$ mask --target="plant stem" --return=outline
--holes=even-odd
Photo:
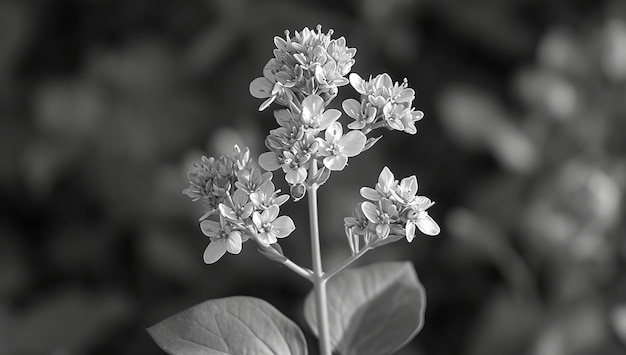
[[[330,341],[329,325],[327,307],[326,281],[322,266],[318,219],[317,198],[317,192],[318,186],[313,183],[308,189],[308,200],[311,241],[314,291],[316,309],[319,345],[321,355],[331,355],[332,351]],[[316,161],[312,161],[309,173],[311,177],[315,175],[317,168]]]
[[[372,248],[368,246],[365,246],[364,248],[358,251],[358,252],[347,259],[341,264],[332,270],[325,273],[324,278],[326,281],[333,277],[335,275],[340,272],[351,264],[362,256],[369,250]]]
[[[312,281],[312,271],[306,268],[301,267],[289,259],[287,259],[281,263],[296,273],[304,278]]]
[[[276,261],[281,263],[297,274],[310,281],[313,282],[313,273],[310,269],[302,267],[291,260],[285,256],[278,252],[270,246],[264,245],[258,241],[258,237],[256,232],[252,226],[248,226],[247,230],[251,237],[256,240],[259,248],[263,250],[271,260]]]

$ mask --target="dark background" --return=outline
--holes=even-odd
[[[365,77],[387,71],[398,82],[405,76],[417,93],[415,106],[426,113],[415,136],[390,131],[373,149],[353,159],[320,190],[321,227],[325,266],[332,267],[349,255],[341,220],[352,212],[360,186],[373,186],[384,164],[399,177],[417,174],[421,193],[438,202],[429,212],[443,227],[439,238],[418,237],[409,246],[404,240],[369,253],[359,264],[388,260],[412,260],[428,294],[425,328],[400,354],[541,355],[626,354],[626,227],[622,205],[626,173],[626,8],[618,1],[427,0],[361,1],[262,1],[242,0],[194,1],[6,0],[0,3],[0,355],[162,354],[144,328],[206,299],[242,295],[264,298],[303,327],[314,355],[317,348],[300,310],[310,285],[286,269],[260,256],[248,242],[240,256],[227,255],[216,264],[205,266],[201,257],[207,241],[198,228],[201,209],[180,192],[187,186],[186,172],[201,155],[219,156],[237,143],[249,146],[256,157],[264,151],[263,138],[275,124],[270,111],[257,112],[260,101],[250,96],[247,88],[273,53],[273,36],[320,24],[358,49],[354,71]],[[299,263],[310,266],[306,204],[286,203],[281,210],[293,216],[298,229],[281,244],[287,255]],[[348,85],[333,104],[356,94]]]

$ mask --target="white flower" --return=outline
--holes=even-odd
[[[258,242],[266,246],[276,243],[278,238],[283,238],[288,236],[295,230],[295,226],[291,218],[287,216],[281,216],[277,218],[279,211],[279,207],[276,205],[272,205],[261,213],[255,211],[252,216],[253,222],[258,232]]]
[[[341,116],[341,112],[335,109],[331,109],[324,111],[325,103],[321,97],[317,95],[310,95],[305,98],[302,103],[302,108],[301,121],[305,130],[318,132],[327,128]]]
[[[220,217],[220,223],[210,220],[205,220],[200,223],[201,230],[205,235],[209,237],[211,241],[205,250],[203,258],[206,264],[210,264],[214,263],[222,257],[227,251],[232,254],[239,254],[242,249],[242,236],[240,232],[231,228],[230,224]]]
[[[325,139],[318,138],[320,152],[324,157],[323,162],[326,167],[331,170],[336,171],[342,170],[347,164],[348,157],[353,157],[361,153],[365,145],[366,139],[365,135],[359,131],[351,131],[344,135],[340,122],[334,122],[325,130]]]

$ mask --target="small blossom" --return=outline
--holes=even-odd
[[[242,242],[244,241],[240,232],[231,228],[230,224],[226,222],[223,218],[220,218],[220,222],[209,220],[202,221],[200,225],[202,231],[206,236],[210,238],[210,242],[206,249],[205,249],[203,257],[206,264],[210,264],[214,263],[222,257],[227,251],[232,254],[239,254],[242,248]]]
[[[302,103],[302,108],[301,121],[305,130],[318,132],[327,128],[341,116],[340,110],[332,109],[324,111],[325,104],[323,99],[317,95],[312,95],[305,98]]]
[[[344,135],[340,122],[335,122],[326,129],[325,136],[325,140],[318,139],[321,154],[324,156],[323,162],[326,167],[331,170],[336,171],[344,169],[347,163],[348,158],[360,154],[364,147],[367,139],[364,134],[359,131],[351,131]]]
[[[238,145],[234,145],[232,159],[234,164],[234,168],[238,170],[247,169],[250,167],[250,152],[248,146],[241,150]]]
[[[371,232],[369,227],[370,223],[369,221],[363,212],[361,204],[359,204],[354,211],[353,216],[344,218],[344,223],[346,235],[348,236],[349,243],[352,253],[352,254],[356,254],[359,250],[360,237],[361,239],[362,237],[367,245],[369,243],[370,237]]]
[[[250,169],[244,169],[240,170],[237,174],[237,181],[235,182],[235,186],[240,189],[244,191],[248,194],[250,194],[258,190],[260,186],[261,186],[272,179],[272,173],[268,171],[268,172],[261,174],[260,170],[256,168],[252,168]]]
[[[355,121],[348,124],[348,128],[353,129],[361,129],[365,128],[368,124],[372,124],[376,118],[377,108],[366,102],[360,103],[354,99],[348,99],[342,102],[342,107],[343,109],[349,117],[353,118]]]
[[[261,77],[254,80],[250,83],[249,90],[252,96],[258,98],[267,98],[259,107],[259,111],[262,111],[275,101],[287,106],[288,103],[293,101],[293,94],[283,83],[271,80],[266,77]]]
[[[395,189],[391,189],[391,192],[395,198],[404,204],[410,205],[415,201],[418,188],[418,184],[417,179],[415,175],[408,177],[401,180],[400,183],[395,186]]]
[[[388,236],[391,230],[391,226],[390,225],[398,221],[399,215],[397,207],[388,199],[380,199],[378,207],[371,202],[367,201],[362,203],[361,208],[368,220],[375,225],[375,231],[379,238],[384,239]]]
[[[219,207],[220,213],[223,217],[227,218],[232,221],[241,221],[245,219],[250,217],[254,209],[254,205],[249,200],[248,195],[245,191],[241,189],[237,189],[233,194],[230,203],[228,205],[224,203],[220,203]]]
[[[307,177],[307,173],[306,164],[310,158],[306,156],[298,156],[289,151],[284,151],[281,156],[273,152],[267,152],[260,155],[259,160],[259,165],[265,169],[265,170],[272,171],[282,168],[285,173],[285,178],[288,183],[292,185],[298,184],[304,182]]]
[[[428,214],[427,209],[435,203],[426,198],[424,199],[421,204],[412,206],[407,215],[406,230],[406,238],[409,243],[413,240],[415,233],[415,226],[423,233],[430,236],[437,236],[440,232],[440,227]]]
[[[280,190],[276,190],[273,182],[269,181],[264,184],[255,192],[250,194],[250,199],[254,205],[255,208],[264,210],[269,208],[274,205],[280,206],[286,202],[289,198],[289,196],[285,194],[279,196]]]
[[[281,216],[277,218],[279,211],[279,206],[274,205],[260,213],[255,211],[252,216],[253,223],[257,230],[258,234],[258,241],[265,246],[276,243],[278,238],[283,238],[289,236],[295,229],[295,225],[289,216]]]
[[[396,187],[397,183],[392,172],[385,166],[379,175],[378,181],[374,189],[367,187],[362,187],[360,190],[361,195],[365,198],[372,201],[377,201],[383,198],[389,198]]]
[[[308,167],[304,164],[309,160],[305,157],[299,157],[290,152],[284,152],[285,158],[282,167],[285,174],[285,180],[291,185],[295,185],[303,183],[306,179],[308,175],[307,168]]]

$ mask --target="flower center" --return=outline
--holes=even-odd
[[[338,156],[342,154],[343,147],[337,144],[337,143],[333,143],[329,146],[328,150],[331,155]]]
[[[274,228],[274,227],[269,221],[268,223],[264,223],[262,226],[264,232],[268,233],[272,231]]]

